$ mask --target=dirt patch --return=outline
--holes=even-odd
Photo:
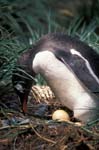
[[[36,101],[30,94],[30,99],[28,105],[28,112],[26,116],[25,116],[21,113],[17,97],[12,94],[4,99],[9,100],[11,101],[9,101],[4,102],[4,105],[1,105],[0,116],[0,150],[52,150],[98,150],[99,148],[99,122],[98,120],[94,122],[87,125],[79,126],[75,125],[75,118],[73,121],[73,113],[69,111],[66,107],[62,106],[59,102],[54,99],[50,99],[46,101],[44,100],[40,101]],[[53,121],[52,118],[52,114],[55,109],[62,109],[68,112],[71,118],[71,120],[74,123]]]

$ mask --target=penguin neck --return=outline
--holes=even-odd
[[[80,108],[85,107],[89,107],[93,106],[94,102],[93,101],[94,97],[91,94],[89,90],[85,87],[84,86],[75,75],[71,69],[68,65],[63,63],[56,58],[53,53],[48,51],[43,51],[45,52],[41,52],[36,55],[33,62],[33,68],[36,73],[39,73],[44,77],[48,84],[51,88],[57,98],[67,107],[72,110],[73,110],[78,107]]]

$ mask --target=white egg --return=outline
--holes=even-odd
[[[64,121],[69,121],[70,119],[70,118],[67,112],[63,110],[60,109],[60,110],[53,111],[55,112],[52,114],[52,118],[53,120]]]

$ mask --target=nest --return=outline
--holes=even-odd
[[[55,95],[54,94],[52,91],[49,86],[45,85],[41,86],[39,85],[35,85],[34,87],[33,85],[31,92],[35,100],[39,102],[40,103],[41,101],[45,101],[47,104],[49,100],[55,99]]]
[[[8,109],[3,109],[3,107],[0,111],[0,150],[4,150],[5,149],[9,150],[13,148],[18,150],[22,149],[25,150],[29,149],[38,150],[38,149],[45,150],[72,150],[79,149],[98,150],[99,148],[99,123],[98,121],[91,124],[87,126],[76,126],[72,123],[66,122],[56,122],[51,119],[52,113],[56,110],[60,108],[62,108],[63,110],[63,106],[59,104],[59,101],[56,101],[52,99],[56,99],[55,96],[51,90],[50,87],[46,86],[39,86],[37,85],[32,87],[31,94],[32,98],[30,98],[30,102],[33,104],[31,108],[32,109],[28,109],[28,112],[25,117],[21,112],[17,111],[13,111],[7,108]],[[12,105],[11,97],[10,96],[9,99]],[[17,97],[12,97],[13,98],[17,101]],[[47,104],[44,104],[45,101]],[[43,103],[44,105],[40,105]],[[31,107],[31,103],[28,104],[30,104]],[[15,107],[16,109],[16,104]],[[65,111],[65,106],[64,108]]]

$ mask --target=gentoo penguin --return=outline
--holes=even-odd
[[[32,48],[22,54],[18,60],[15,69],[13,73],[12,80],[14,88],[20,98],[21,103],[23,112],[26,113],[27,109],[27,103],[28,97],[32,84],[35,84],[35,76],[36,74],[40,74],[43,76],[55,95],[62,103],[64,105],[74,112],[74,117],[75,117],[85,123],[95,120],[95,119],[99,118],[99,101],[98,97],[94,94],[95,92],[99,92],[99,54],[94,50],[86,44],[77,39],[62,33],[51,33],[44,36],[32,46]]]

